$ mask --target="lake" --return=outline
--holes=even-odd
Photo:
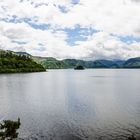
[[[126,140],[126,137],[134,133],[138,138],[140,135],[140,69],[90,69],[81,71],[71,70],[48,70],[48,72],[37,73],[7,74],[0,74],[0,120],[9,119],[17,119],[19,116],[22,124],[20,130],[20,138],[23,139],[55,140]]]

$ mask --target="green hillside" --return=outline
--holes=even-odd
[[[47,69],[63,69],[74,68],[79,65],[80,65],[86,68],[107,68],[116,67],[114,66],[118,67],[118,65],[112,61],[106,61],[108,60],[104,61],[99,60],[93,61],[87,61],[74,59],[70,59],[58,60],[54,58],[48,57],[44,58],[38,57],[33,57],[33,58],[36,62],[41,64],[42,65]]]
[[[140,57],[134,58],[129,59],[125,61],[126,60],[108,60],[104,59],[91,61],[80,60],[74,59],[70,59],[58,60],[52,57],[40,57],[32,56],[29,54],[25,52],[17,52],[17,54],[24,54],[30,57],[32,57],[32,59],[36,62],[40,64],[46,69],[63,69],[74,68],[79,65],[83,66],[85,68],[140,68]]]
[[[41,59],[43,58],[41,58],[35,61],[37,62],[44,66],[47,69],[59,69],[74,68],[79,65],[80,65],[86,68],[140,68],[140,58],[132,58],[128,60],[125,61],[121,60],[103,60],[87,61],[74,59],[70,59],[58,60],[54,58],[49,58],[50,57],[46,58]]]
[[[44,68],[49,69],[64,69],[69,68],[69,64],[68,66],[64,61],[61,61],[51,57],[41,58],[43,57],[33,57],[33,58],[37,63],[41,64]]]
[[[0,73],[9,73],[24,72],[34,72],[45,71],[44,67],[42,65],[38,64],[32,60],[29,56],[23,55],[18,54],[20,55],[18,55],[15,53],[11,51],[6,51],[0,50]]]
[[[127,60],[124,64],[124,68],[140,68],[140,57],[136,57],[138,58],[132,58]]]

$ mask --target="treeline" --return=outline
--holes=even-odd
[[[42,65],[38,64],[32,60],[29,56],[23,55],[18,55],[11,51],[6,51],[0,50],[0,73],[9,73],[24,72],[34,72],[45,71],[44,67]]]

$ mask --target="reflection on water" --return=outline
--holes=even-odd
[[[139,137],[140,133],[140,84],[140,70],[111,70],[100,69],[96,70],[87,70],[83,71],[65,70],[51,70],[45,73],[14,74],[4,74],[0,75],[0,119],[15,119],[20,116],[22,123],[20,134],[21,139],[58,140],[125,140],[129,135],[133,134]]]

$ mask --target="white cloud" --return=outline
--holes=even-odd
[[[71,29],[74,25],[78,24],[82,26],[87,27],[91,26],[99,30],[120,35],[130,35],[139,36],[140,34],[139,29],[140,31],[140,26],[139,28],[140,22],[140,15],[139,17],[140,9],[140,4],[138,4],[129,0],[104,0],[106,1],[100,0],[81,0],[81,2],[75,6],[71,7],[70,8],[69,12],[66,14],[60,14],[62,15],[57,14],[55,15],[53,23],[62,27],[62,28],[67,27],[71,27]]]
[[[50,24],[54,27],[58,27],[65,28],[65,27],[72,28],[77,24],[87,27],[91,26],[99,30],[105,31],[110,33],[114,33],[120,35],[130,35],[139,36],[140,34],[140,15],[139,17],[140,9],[140,5],[138,0],[105,0],[107,1],[99,0],[81,0],[79,4],[75,5],[75,6],[71,4],[71,0],[52,0],[51,2],[48,0],[32,0],[26,1],[28,0],[23,0],[23,2],[19,2],[18,0],[1,0],[0,2],[0,6],[6,9],[5,10],[5,11],[1,9],[1,13],[0,16],[3,17],[8,17],[14,15],[15,15],[20,18],[29,18],[36,19],[41,23],[46,23]],[[59,5],[66,6],[68,10],[69,9],[67,14],[63,13],[58,9]],[[41,6],[36,7],[36,5],[40,5]]]
[[[129,45],[124,43],[119,39],[116,37],[112,36],[105,32],[99,32],[95,34],[88,40],[84,42],[79,42],[79,46],[82,46],[88,50],[88,54],[87,54],[86,58],[93,59],[126,59],[132,57],[136,57],[140,56],[140,43],[134,43]]]
[[[82,0],[77,4],[75,5],[71,3],[71,0],[50,0],[30,0],[23,0],[23,2],[19,2],[19,0],[0,0],[0,19],[12,19],[14,15],[19,20],[26,18],[30,19],[34,24],[50,24],[51,28],[47,30],[41,30],[33,28],[24,22],[18,23],[11,23],[0,21],[0,47],[5,49],[18,50],[25,50],[34,55],[49,56],[60,58],[60,59],[65,58],[99,59],[102,58],[115,59],[119,58],[122,59],[132,57],[140,56],[140,43],[136,42],[129,44],[121,41],[117,36],[129,36],[140,37],[140,1],[138,0]],[[67,42],[68,36],[66,32],[61,30],[65,28],[74,28],[77,24],[81,26],[87,28],[92,27],[100,32],[92,34],[94,36],[89,36],[88,40],[79,42],[77,40],[77,45],[71,47]],[[63,13],[59,8],[60,5],[65,7],[68,11]],[[117,37],[109,35],[111,34],[117,35],[115,36]]]

